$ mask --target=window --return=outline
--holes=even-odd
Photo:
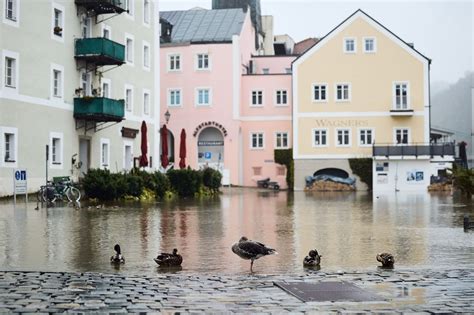
[[[85,18],[81,20],[82,36],[84,38],[90,38],[91,36],[91,30],[92,32],[91,23],[91,18]]]
[[[288,148],[288,133],[286,132],[277,132],[276,135],[275,144],[275,148],[279,149],[283,149]]]
[[[12,88],[16,88],[16,59],[8,57],[5,57],[5,86]]]
[[[316,147],[323,147],[328,145],[327,141],[328,131],[325,129],[313,129],[313,146]]]
[[[327,100],[327,85],[325,84],[314,84],[313,87],[313,101],[318,102],[326,102]]]
[[[17,167],[17,153],[18,129],[11,127],[4,127],[0,126],[0,151],[1,153],[0,166],[7,167]]]
[[[54,8],[54,20],[53,33],[55,36],[62,37],[63,25],[63,11],[58,8]]]
[[[270,72],[269,68],[263,68],[262,71],[263,74],[269,74]]]
[[[59,138],[52,138],[52,163],[55,164],[61,164],[61,154],[60,156],[61,150],[61,139]]]
[[[84,96],[90,96],[91,94],[91,75],[90,71],[89,73],[83,70],[82,69],[80,76],[80,83],[83,93]]]
[[[106,168],[109,166],[110,162],[109,155],[110,157],[110,140],[108,139],[101,138],[100,143],[101,147],[100,148],[100,154],[101,167],[105,169]]]
[[[344,52],[347,53],[355,53],[356,51],[356,42],[355,38],[344,38]]]
[[[252,91],[251,98],[251,105],[254,106],[263,106],[263,91],[259,90],[260,91]]]
[[[276,105],[287,105],[287,91],[285,90],[277,90],[276,93]]]
[[[131,88],[126,88],[125,93],[125,107],[127,111],[132,111],[133,105],[133,89]]]
[[[197,89],[196,92],[196,105],[200,106],[205,105],[210,105],[210,89]]]
[[[53,72],[53,96],[56,97],[62,97],[62,72],[59,70],[54,69]]]
[[[145,24],[149,24],[150,22],[150,0],[144,0],[143,5],[143,23]]]
[[[104,26],[103,31],[103,37],[107,39],[111,39],[111,32],[110,27],[106,26]]]
[[[261,132],[257,132],[259,133],[251,133],[251,148],[254,149],[260,149],[264,148],[264,134]]]
[[[133,17],[134,15],[134,0],[124,0],[125,4],[125,8],[127,11],[129,17]]]
[[[395,83],[394,86],[394,109],[399,110],[404,110],[409,108],[409,87],[408,83]]]
[[[109,79],[102,79],[102,97],[109,98],[111,97],[111,84]]]
[[[364,52],[369,53],[375,52],[376,50],[376,43],[375,38],[364,38]]]
[[[148,70],[150,69],[150,49],[148,44],[146,43],[144,43],[143,46],[143,67]]]
[[[209,68],[209,55],[207,54],[197,54],[197,67],[195,67],[199,70],[208,70]]]
[[[349,146],[351,145],[350,136],[350,129],[337,129],[336,132],[336,146]]]
[[[373,134],[373,130],[371,129],[360,129],[359,132],[359,146],[371,146],[373,143],[374,136]]]
[[[180,55],[178,54],[168,55],[168,71],[177,71],[181,70]]]
[[[145,115],[149,115],[150,113],[150,96],[149,92],[144,92],[143,95],[143,112]]]
[[[125,58],[127,63],[129,64],[133,64],[134,58],[133,53],[134,49],[133,45],[134,47],[133,39],[131,38],[126,38],[126,47],[125,52],[126,58]]]
[[[11,133],[4,133],[4,140],[5,152],[4,161],[7,162],[15,162],[15,149],[14,151],[15,143],[15,134]]]
[[[169,92],[168,102],[168,106],[181,106],[181,90],[179,89],[170,89]]]
[[[12,21],[16,22],[17,20],[17,1],[19,0],[5,0],[5,18]]]
[[[336,87],[336,101],[350,101],[350,85],[348,84],[337,84]]]
[[[398,128],[400,129],[395,129],[395,143],[398,144],[408,144],[410,140],[409,139],[409,129],[403,128]]]

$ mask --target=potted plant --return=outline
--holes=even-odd
[[[55,35],[61,35],[63,29],[59,26],[55,26],[53,30]]]

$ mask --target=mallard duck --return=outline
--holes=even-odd
[[[380,253],[376,255],[377,262],[378,261],[382,263],[382,267],[389,267],[389,268],[393,267],[393,266],[395,262],[393,255],[389,253]]]
[[[176,252],[178,252],[179,251],[175,248],[171,254],[169,253],[162,253],[155,258],[154,259],[154,260],[158,265],[163,266],[180,266],[183,260],[182,256]]]
[[[303,265],[306,267],[312,267],[319,266],[320,264],[322,255],[319,255],[317,250],[315,249],[309,251],[308,256],[305,257],[303,261]]]
[[[247,260],[251,260],[250,271],[253,272],[253,266],[254,260],[258,259],[261,257],[268,255],[277,254],[276,250],[268,247],[260,242],[249,240],[246,236],[242,236],[239,241],[232,246],[232,251],[240,257]]]
[[[125,259],[121,254],[121,249],[119,244],[116,244],[114,247],[116,254],[111,256],[110,260],[112,264],[113,263],[118,264],[125,263]]]

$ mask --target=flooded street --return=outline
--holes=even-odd
[[[379,263],[374,259],[377,252],[388,251],[396,257],[396,268],[422,269],[474,268],[474,233],[463,231],[463,214],[473,215],[473,202],[455,198],[447,194],[436,194],[379,196],[373,200],[371,195],[364,193],[294,193],[235,188],[225,188],[221,196],[211,200],[188,201],[184,200],[149,204],[129,203],[100,207],[83,205],[77,210],[68,206],[34,210],[36,203],[19,203],[15,210],[11,201],[0,203],[0,270],[79,271],[113,272],[149,274],[161,272],[153,260],[157,253],[177,248],[184,258],[181,273],[216,274],[247,274],[251,263],[234,255],[229,247],[243,235],[277,249],[278,255],[258,259],[254,265],[254,271],[269,274],[299,273],[303,271],[302,260],[310,249],[316,248],[322,256],[322,270],[373,270]],[[109,264],[115,243],[120,243],[126,263],[117,270]]]

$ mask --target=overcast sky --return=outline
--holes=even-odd
[[[474,0],[444,1],[397,1],[391,0],[361,1],[279,0],[261,0],[262,15],[274,15],[274,28],[275,34],[288,34],[296,41],[311,37],[322,37],[355,11],[360,8],[375,19],[407,42],[414,43],[416,49],[426,56],[432,59],[431,82],[445,81],[453,84],[468,71],[472,71],[474,63]],[[159,0],[160,11],[189,9],[198,6],[210,9],[212,0]]]

